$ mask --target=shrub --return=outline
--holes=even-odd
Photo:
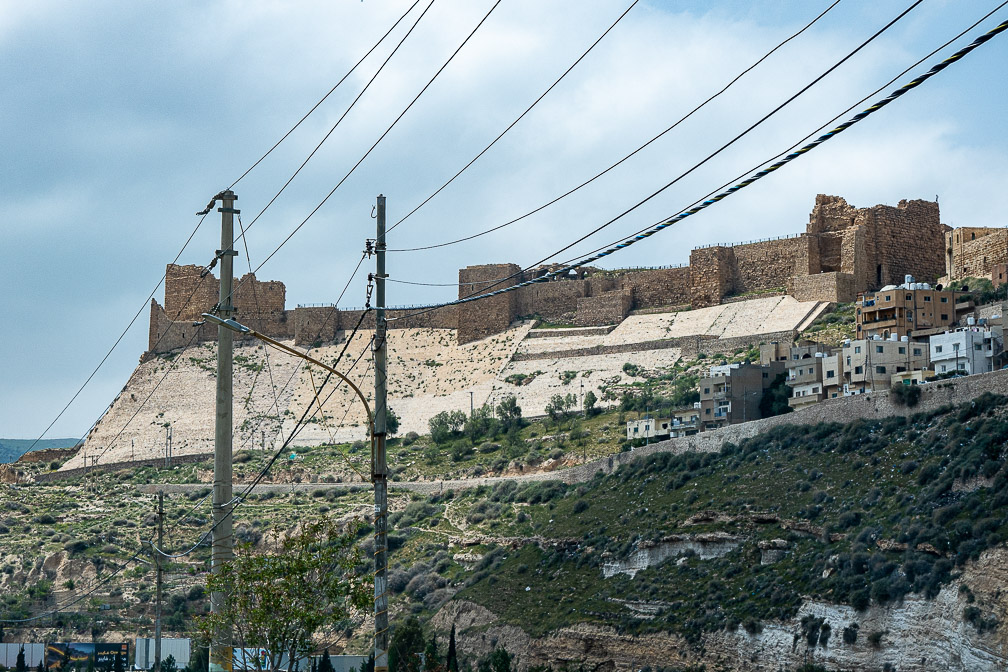
[[[859,626],[855,623],[844,627],[842,634],[842,638],[845,644],[851,645],[856,642],[858,633]]]
[[[917,385],[896,385],[891,389],[890,396],[893,403],[898,406],[904,406],[910,408],[914,407],[918,404],[921,397],[921,388]]]

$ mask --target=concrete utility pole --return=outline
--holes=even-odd
[[[156,603],[155,626],[155,647],[153,672],[160,672],[161,656],[162,595],[163,591],[163,571],[160,554],[163,547],[163,523],[164,519],[163,496],[162,490],[158,494],[158,547],[153,554],[153,559],[156,569]]]
[[[387,474],[386,451],[387,378],[386,361],[385,269],[385,197],[380,194],[377,198],[376,274],[375,279],[376,324],[374,346],[375,386],[374,449],[372,460],[372,480],[374,484],[375,503],[374,508],[375,547],[374,556],[375,580],[374,609],[375,615],[374,672],[387,672],[389,635],[387,565]]]
[[[233,560],[232,520],[230,514],[232,504],[232,442],[233,438],[232,409],[233,342],[231,329],[218,325],[218,344],[213,502],[212,573],[220,574],[223,565]],[[218,315],[226,321],[234,315],[232,298],[233,258],[237,254],[232,248],[233,238],[233,216],[239,212],[233,206],[238,197],[228,189],[218,195],[223,205],[217,210],[222,213],[221,249],[216,252],[221,262]],[[232,672],[231,633],[229,629],[213,633],[209,654],[209,672]],[[222,610],[225,596],[218,591],[211,593],[211,613],[218,614]]]

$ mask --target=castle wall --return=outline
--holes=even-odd
[[[955,229],[946,235],[946,241],[952,238],[951,246],[946,249],[946,274],[952,281],[968,277],[990,277],[992,270],[996,265],[1008,262],[1008,229],[986,229]],[[948,253],[949,248],[952,252]]]
[[[855,280],[852,274],[833,272],[812,275],[794,276],[788,280],[787,293],[799,301],[818,301],[838,303],[845,303],[854,301],[857,296],[855,289]]]
[[[638,309],[654,308],[672,305],[688,305],[691,301],[691,267],[686,266],[676,268],[643,270],[626,273],[619,278],[619,287],[631,291],[633,298],[633,308]]]
[[[517,310],[518,301],[517,292],[515,291],[458,305],[457,320],[457,339],[460,344],[480,339],[506,330],[518,315]],[[467,267],[459,270],[459,299],[475,295],[492,287],[504,279],[521,272],[521,268],[514,264],[493,264]],[[520,277],[505,281],[501,286],[519,281]]]
[[[577,309],[574,322],[578,326],[596,326],[618,324],[624,320],[629,313],[633,302],[632,290],[627,289],[610,292],[597,296],[577,298]]]
[[[199,277],[203,267],[192,265],[181,266],[170,264],[166,268],[165,285],[165,301],[164,310],[171,320],[182,321],[197,321],[203,312],[207,312],[215,306],[219,297],[219,280],[211,274],[203,278]]]
[[[945,256],[943,250],[946,227],[940,223],[938,203],[921,200],[901,200],[897,206],[876,205],[870,209],[873,216],[872,227],[875,237],[873,250],[877,269],[881,267],[881,286],[902,283],[906,274],[913,275],[918,281],[933,282],[945,273]],[[989,266],[983,274],[989,275]]]
[[[691,304],[695,308],[720,304],[722,298],[734,290],[733,280],[738,273],[733,248],[721,246],[712,246],[705,248],[698,248],[691,251],[690,259],[691,277]]]
[[[298,307],[293,311],[294,330],[293,334],[295,345],[306,347],[316,344],[331,343],[336,342],[339,330],[343,328],[343,321],[348,319],[346,315],[347,311],[341,311],[332,306],[312,306],[308,307]],[[347,328],[352,328],[356,323],[356,316]]]
[[[538,315],[544,319],[553,322],[573,322],[577,309],[578,300],[589,295],[591,280],[551,280],[547,282],[537,283],[521,288],[518,292],[516,311],[518,315],[525,316]]]
[[[802,236],[732,246],[732,250],[736,261],[737,274],[734,284],[734,292],[739,293],[785,287],[789,278],[798,273],[807,272],[807,240]]]

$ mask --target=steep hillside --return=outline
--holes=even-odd
[[[416,614],[443,643],[455,623],[460,650],[472,661],[503,645],[522,665],[684,669],[765,670],[793,669],[810,660],[828,669],[1001,670],[1008,664],[1008,546],[1008,466],[1008,397],[986,394],[971,401],[907,417],[801,426],[783,424],[710,453],[650,454],[582,483],[511,480],[455,491],[447,483],[422,482],[429,495],[394,489],[390,519],[394,621]],[[152,499],[130,485],[139,480],[168,480],[173,472],[147,470],[95,475],[94,482],[63,487],[36,485],[3,490],[4,565],[0,577],[5,613],[25,614],[44,608],[108,571],[153,533]],[[236,535],[251,542],[315,515],[366,516],[370,491],[293,485],[264,486],[238,509]],[[99,617],[106,632],[132,632],[149,624],[149,567],[133,565],[96,594],[94,602],[114,605]],[[201,547],[175,563],[171,584],[170,632],[186,630],[191,614],[206,608],[200,585],[209,550]],[[196,485],[168,497],[171,548],[187,548],[207,525],[206,487]],[[493,458],[475,450],[456,464],[443,446],[424,439],[393,450],[395,469],[411,460],[433,458],[432,476],[448,466]],[[343,447],[307,450],[312,470],[336,462]],[[544,432],[565,432],[569,422],[528,426],[517,439],[538,441]],[[619,421],[613,412],[587,424],[589,444]],[[74,627],[85,627],[98,616],[87,608],[62,618]],[[367,621],[358,626],[352,648],[367,649]],[[241,473],[253,472],[260,456],[238,459]],[[210,465],[194,465],[173,474],[197,476]],[[559,461],[581,451],[571,440]],[[504,452],[511,443],[501,434],[494,449]]]

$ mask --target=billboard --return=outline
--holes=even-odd
[[[121,665],[119,669],[125,670],[128,665],[129,646],[127,642],[117,643],[98,643],[65,642],[61,643],[47,643],[46,648],[46,662],[50,670],[58,670],[62,672],[78,669],[86,670],[90,659],[94,661],[94,669],[110,671],[115,669],[116,656],[121,656]]]

